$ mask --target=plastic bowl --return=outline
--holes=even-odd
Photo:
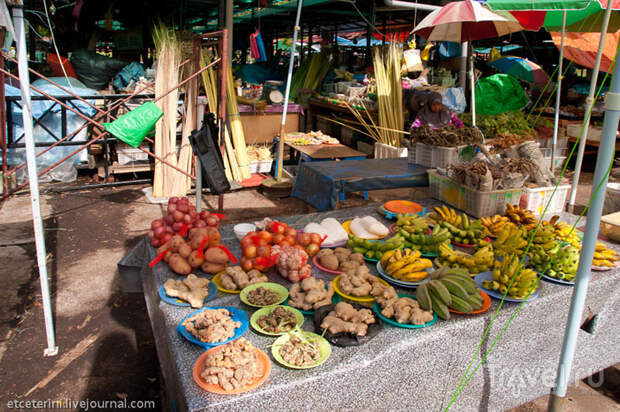
[[[234,233],[238,240],[240,240],[246,235],[250,232],[254,231],[257,227],[253,224],[249,223],[242,223],[234,226],[233,229]]]

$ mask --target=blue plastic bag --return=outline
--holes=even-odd
[[[442,104],[452,111],[456,113],[462,113],[465,111],[467,104],[466,98],[462,88],[458,87],[459,88],[449,88],[445,89],[442,95]]]

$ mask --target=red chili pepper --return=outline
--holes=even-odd
[[[234,256],[226,246],[222,245],[219,245],[215,247],[217,247],[223,250],[227,255],[232,264],[234,264],[238,263],[238,259]]]
[[[179,232],[180,235],[184,237],[187,236],[188,227],[187,226],[184,222]]]
[[[199,246],[197,255],[198,255],[199,258],[204,259],[204,253],[203,249],[209,240],[208,236],[207,238],[204,239]]]
[[[154,259],[149,263],[149,268],[151,268],[154,266],[163,259],[165,255],[169,250],[170,249],[167,249],[161,253]]]
[[[211,213],[211,215],[215,216],[221,219],[221,220],[225,220],[226,219],[226,215],[218,213]]]

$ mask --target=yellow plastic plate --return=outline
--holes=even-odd
[[[342,275],[340,275],[333,279],[333,287],[335,292],[339,295],[348,300],[355,302],[370,302],[374,301],[374,297],[370,295],[360,297],[348,295],[341,290],[339,285],[339,281]],[[388,287],[390,286],[384,279],[377,278],[384,286]]]
[[[222,293],[239,294],[241,290],[230,290],[223,287],[221,281],[221,275],[225,272],[223,271],[218,273],[212,278],[212,282],[217,286],[219,291],[224,292]]]

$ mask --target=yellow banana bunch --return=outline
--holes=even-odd
[[[438,207],[434,207],[434,213],[429,214],[430,219],[437,223],[444,221],[452,224],[457,227],[461,227],[462,223],[462,218],[453,208],[449,208],[444,205]]]
[[[597,241],[593,261],[593,266],[606,267],[616,267],[617,263],[616,262],[620,260],[620,256],[613,250],[608,248],[601,242]]]
[[[497,215],[486,217],[481,218],[481,222],[485,228],[486,234],[490,236],[496,237],[499,232],[501,231],[504,226],[508,224],[513,224],[508,217],[499,215],[495,214]]]
[[[521,209],[520,207],[507,203],[505,216],[507,216],[511,222],[517,225],[521,225],[529,229],[535,227],[537,223],[537,220],[534,215],[531,211],[525,209]]]
[[[396,279],[407,281],[419,281],[425,279],[429,274],[424,270],[432,267],[432,262],[428,259],[421,258],[421,251],[406,249],[394,251],[381,259],[381,267],[383,267],[386,273]]]

